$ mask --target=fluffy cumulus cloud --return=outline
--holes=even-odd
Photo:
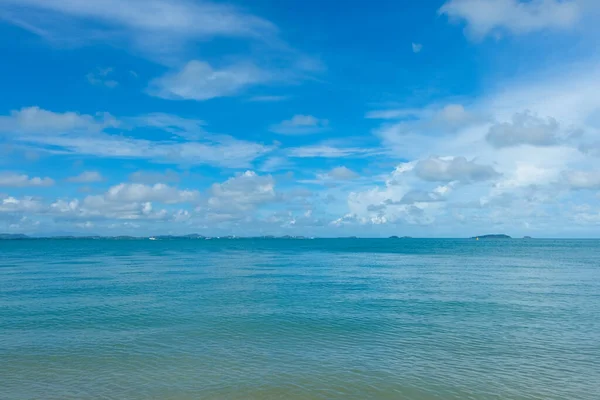
[[[354,224],[373,225],[410,225],[427,226],[426,232],[453,235],[444,225],[472,232],[489,229],[544,235],[551,231],[564,235],[591,234],[588,230],[600,211],[597,204],[600,181],[596,172],[600,167],[600,162],[595,151],[600,125],[596,123],[598,83],[595,62],[584,66],[574,66],[556,75],[546,75],[526,81],[516,81],[465,106],[454,104],[445,106],[435,105],[418,109],[391,109],[371,111],[366,115],[369,120],[380,121],[374,132],[394,155],[411,161],[402,163],[380,183],[351,192],[347,198],[350,212],[333,222],[346,226]]]
[[[159,183],[152,185],[147,185],[136,183],[121,183],[121,184],[111,187],[105,195],[105,198],[110,201],[121,202],[150,202],[154,201],[162,203],[169,204],[188,202],[195,200],[198,196],[198,192],[187,190],[179,190],[174,187]]]
[[[189,214],[188,210],[172,207],[183,203],[193,206],[198,198],[198,192],[190,190],[182,190],[163,184],[148,185],[123,183],[112,187],[102,194],[93,194],[80,199],[66,199],[62,198],[49,202],[31,198],[18,199],[13,197],[3,198],[3,204],[0,208],[0,212],[34,216],[41,219],[51,219],[59,223],[72,222],[71,228],[95,228],[102,227],[107,228],[107,223],[114,221],[148,221],[183,222]]]
[[[499,173],[495,171],[493,167],[476,163],[474,160],[469,161],[464,157],[453,157],[449,158],[439,157],[433,157],[419,161],[415,166],[415,172],[418,177],[424,180],[436,182],[447,182],[456,181],[466,183],[490,180],[499,176]]]
[[[54,180],[50,178],[46,177],[30,177],[26,174],[6,173],[0,172],[0,186],[9,187],[31,187],[35,186],[42,187],[46,187],[54,185]]]
[[[126,202],[112,201],[101,195],[86,196],[83,200],[76,199],[72,200],[65,200],[59,199],[44,210],[44,215],[49,216],[59,221],[73,221],[77,224],[85,223],[91,221],[103,221],[124,220],[128,221],[161,220],[166,221],[172,216],[165,208],[156,209],[151,202]]]
[[[499,148],[504,147],[511,147],[520,145],[545,146],[551,146],[559,143],[561,132],[558,122],[554,118],[543,119],[526,112],[515,114],[510,122],[497,123],[490,127],[489,131],[486,137],[488,142],[492,145]]]
[[[39,200],[32,197],[28,197],[18,198],[10,196],[5,197],[0,196],[0,212],[7,213],[23,213],[27,212],[32,213],[37,212],[43,208],[42,204]]]
[[[478,110],[467,110],[463,105],[451,103],[443,106],[433,105],[420,110],[410,109],[393,109],[372,111],[367,114],[367,118],[384,120],[383,124],[374,130],[374,134],[380,138],[384,144],[404,157],[410,158],[419,157],[421,148],[430,148],[442,137],[444,142],[448,139],[456,140],[454,135],[467,129],[483,125],[488,123],[489,117],[484,113]],[[417,153],[411,150],[417,148]]]
[[[563,175],[564,180],[567,185],[571,188],[576,190],[585,189],[596,190],[600,190],[600,171],[596,170],[594,171],[565,171]]]
[[[229,214],[250,211],[262,204],[275,201],[277,197],[275,190],[275,181],[273,177],[269,175],[259,175],[252,171],[247,171],[242,174],[231,178],[222,183],[216,183],[212,185],[207,205],[212,211],[222,214]]]
[[[478,40],[490,34],[507,32],[513,34],[523,34],[548,29],[557,29],[562,30],[572,28],[576,25],[580,17],[581,10],[577,0],[533,0],[529,1],[515,0],[448,0],[439,10],[439,14],[447,15],[450,19],[466,23],[467,33]]]
[[[406,225],[411,226],[430,226],[439,216],[444,214],[446,209],[443,203],[447,201],[458,182],[442,184],[424,181],[417,176],[416,168],[417,162],[400,163],[390,174],[383,177],[383,183],[364,187],[359,190],[351,191],[347,198],[347,205],[349,212],[340,218],[334,219],[331,223],[335,226],[363,225],[392,226]]]
[[[318,133],[327,130],[329,126],[329,121],[325,119],[320,119],[310,115],[302,115],[298,114],[293,116],[291,119],[283,121],[270,127],[270,131],[276,133],[286,135],[301,135]]]

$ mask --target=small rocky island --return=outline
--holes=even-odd
[[[472,237],[472,239],[511,239],[511,237],[505,234],[487,234],[485,235],[484,235]]]

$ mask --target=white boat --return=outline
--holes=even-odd
[[[154,237],[150,237],[149,240],[156,240],[158,239]]]

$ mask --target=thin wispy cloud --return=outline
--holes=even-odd
[[[180,71],[172,72],[151,81],[148,91],[149,95],[174,100],[193,100],[202,101],[220,97],[233,96],[254,85],[262,84],[275,79],[275,75],[271,72],[259,68],[251,63],[244,63],[232,65],[221,69],[215,69],[206,62],[198,61],[190,61]]]
[[[30,177],[25,174],[20,174],[9,172],[0,172],[0,187],[46,187],[54,185],[54,180],[48,177]]]
[[[108,67],[110,68],[99,68],[87,74],[86,78],[90,84],[94,85],[98,85],[105,86],[112,89],[118,86],[118,82],[111,77],[115,69]]]
[[[33,107],[11,112],[9,116],[0,116],[0,133],[22,132],[12,140],[37,150],[55,154],[74,154],[108,158],[135,159],[145,159],[168,164],[229,166],[233,168],[246,167],[255,159],[271,151],[274,147],[242,140],[225,135],[203,135],[202,140],[151,140],[105,132],[104,129],[119,126],[120,122],[113,117],[100,116],[96,117],[89,115],[73,113],[58,113]],[[170,133],[176,132],[182,137],[187,132],[194,137],[199,131],[199,122],[195,120],[187,120],[163,115],[151,114],[129,119],[128,121],[138,121],[138,126],[152,126]]]
[[[451,20],[465,23],[467,34],[476,39],[481,39],[495,32],[499,33],[524,34],[547,29],[556,29],[563,30],[573,28],[581,16],[581,8],[577,1],[550,0],[523,2],[519,0],[448,0],[439,10],[439,14],[448,16]]]
[[[289,99],[289,96],[263,95],[265,96],[256,96],[252,97],[247,101],[254,102],[263,102],[267,103],[272,102],[278,102],[285,101]]]
[[[39,0],[6,0],[1,7],[3,18],[55,42],[81,43],[104,41],[121,43],[153,58],[170,58],[180,52],[189,51],[188,47],[194,42],[217,37],[245,38],[266,41],[276,40],[278,30],[276,26],[268,21],[232,6],[208,1],[168,0],[130,0],[125,2],[118,0],[55,0],[51,1]],[[72,19],[75,24],[63,24],[66,18]],[[95,25],[89,26],[85,21],[94,21]]]
[[[310,115],[306,115],[296,114],[292,118],[273,125],[268,129],[272,132],[284,135],[308,135],[323,132],[329,129],[329,121],[326,119],[320,119]]]

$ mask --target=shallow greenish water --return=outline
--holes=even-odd
[[[138,241],[82,240],[0,241],[0,399],[523,399],[597,399],[600,392],[600,240],[382,240],[370,239]]]

